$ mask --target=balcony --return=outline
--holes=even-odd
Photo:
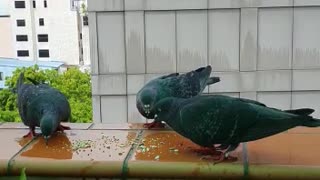
[[[210,154],[209,152],[177,134],[169,128],[152,130],[143,129],[142,124],[68,124],[73,129],[62,133],[58,133],[50,139],[47,147],[42,137],[31,139],[21,138],[29,130],[21,123],[2,123],[0,127],[0,134],[1,142],[6,145],[0,152],[0,176],[15,178],[20,175],[21,169],[26,168],[26,177],[56,177],[79,179],[118,178],[180,178],[223,178],[239,179],[243,178],[258,179],[281,179],[285,178],[294,179],[320,179],[320,173],[320,129],[295,128],[280,134],[254,142],[244,143],[231,154],[237,158],[235,162],[227,161],[217,164],[202,158]]]

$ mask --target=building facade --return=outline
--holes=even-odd
[[[0,3],[0,40],[1,38],[0,45],[0,57],[13,57],[14,55],[14,46],[11,23],[11,19],[9,11],[9,0],[1,0]]]
[[[23,60],[46,61],[54,59],[64,62],[69,65],[80,65],[84,64],[84,54],[86,54],[85,50],[90,48],[82,46],[89,43],[82,43],[82,37],[87,35],[83,35],[82,29],[83,29],[82,17],[79,12],[78,5],[80,3],[75,3],[75,0],[13,0],[9,1],[12,33],[14,44],[14,57]]]
[[[220,94],[257,100],[273,107],[285,109],[308,107],[316,109],[314,116],[320,118],[320,85],[319,81],[320,73],[320,1],[302,0],[280,0],[274,1],[264,0],[175,0],[94,0],[88,1],[91,54],[92,66],[92,86],[94,122],[112,123],[129,122],[143,122],[147,121],[139,114],[135,105],[136,94],[142,86],[152,78],[162,75],[175,72],[186,72],[202,66],[212,65],[213,71],[212,75],[219,76],[222,81],[206,88],[204,93]]]

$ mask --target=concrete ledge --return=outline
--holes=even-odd
[[[142,128],[142,124],[95,124],[88,129],[78,130],[69,130],[64,133],[58,133],[51,138],[47,147],[42,137],[35,138],[34,140],[21,138],[28,130],[14,128],[1,130],[0,142],[6,142],[7,154],[2,152],[0,156],[0,176],[9,179],[19,175],[22,168],[26,168],[27,177],[62,177],[70,179],[110,178],[120,177],[133,178],[207,178],[228,178],[237,179],[248,178],[252,179],[275,178],[315,179],[320,178],[320,157],[318,153],[320,149],[320,132],[319,128],[295,128],[283,133],[256,141],[243,144],[231,154],[239,159],[234,162],[224,162],[215,165],[209,161],[201,159],[202,155],[196,152],[202,148],[167,128],[162,130],[147,130]],[[70,127],[88,127],[89,124],[75,124]],[[11,123],[11,127],[22,127],[19,123],[15,126]]]

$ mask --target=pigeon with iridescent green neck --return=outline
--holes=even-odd
[[[69,121],[71,115],[71,111],[69,103],[64,95],[60,91],[45,84],[41,84],[29,78],[28,79],[34,84],[24,84],[24,73],[21,73],[18,79],[17,83],[18,103],[18,107],[19,113],[24,124],[29,127],[30,131],[27,135],[23,137],[30,136],[32,137],[38,134],[35,133],[35,127],[40,127],[42,134],[47,142],[51,135],[58,130],[62,131],[65,129],[71,129],[68,127],[64,126],[59,123]]]
[[[241,142],[253,141],[277,134],[297,126],[316,127],[320,126],[320,120],[309,115],[315,110],[307,108],[283,111],[279,109],[268,107],[263,104],[256,101],[219,95],[211,95],[207,96],[198,96],[186,99],[171,97],[160,100],[154,107],[155,116],[155,121],[165,121],[173,130],[197,144],[201,146],[211,148],[216,151],[215,144],[220,144],[222,145],[218,148],[222,155],[218,158],[218,162],[227,157],[230,152],[236,149]]]
[[[153,106],[160,100],[167,97],[172,97],[189,98],[201,94],[207,85],[216,83],[220,81],[220,77],[210,77],[212,69],[210,65],[205,67],[202,67],[184,74],[175,73],[159,77],[150,81],[137,93],[136,104],[138,110],[145,118],[150,119],[154,119],[154,112],[152,112]],[[154,122],[145,124],[148,128],[157,127],[163,127],[163,124],[160,122]]]

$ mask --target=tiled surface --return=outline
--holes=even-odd
[[[290,69],[292,60],[292,23],[293,8],[267,8],[259,10],[258,25],[258,60],[257,65],[259,70],[286,69]]]
[[[133,12],[127,12],[125,13],[126,29],[125,28],[126,34],[126,54],[127,70],[126,70],[128,74],[141,73],[145,73],[145,51],[144,46],[145,48],[144,29],[144,12],[142,11],[137,11]]]
[[[201,155],[198,151],[202,149],[201,147],[184,138],[176,133],[171,131],[164,131],[160,132],[156,131],[145,131],[141,141],[132,157],[131,161],[143,161],[166,162],[207,162],[201,159]],[[231,155],[238,157],[241,161],[241,153],[238,147],[238,151],[234,151],[236,152]]]
[[[10,173],[18,175],[21,168],[26,167],[28,176],[78,176],[85,177],[116,176],[121,174],[123,162],[133,144],[136,147],[129,156],[127,175],[131,177],[167,177],[172,176],[181,178],[188,177],[196,177],[200,178],[211,177],[227,177],[238,178],[243,176],[243,145],[239,146],[231,155],[239,159],[233,162],[228,161],[215,165],[201,157],[212,154],[206,150],[168,129],[156,130],[143,129],[143,123],[138,124],[94,124],[90,130],[79,130],[90,124],[67,124],[74,128],[81,128],[77,130],[68,130],[63,133],[57,133],[51,138],[46,146],[42,137],[37,138],[26,147],[29,139],[20,138],[29,131],[25,129],[0,129],[0,141],[7,147],[0,150],[0,175],[6,174],[7,161],[23,147],[25,147],[10,163]],[[309,167],[320,168],[320,158],[319,154],[320,148],[320,128],[297,127],[286,132],[256,141],[247,143],[247,155],[249,159],[249,176],[262,176],[265,172],[273,176],[279,176],[275,171],[277,166],[282,167],[276,171],[289,171],[297,176],[306,177],[300,173]],[[140,129],[144,130],[140,138],[135,140]]]
[[[241,24],[240,37],[240,70],[245,71],[255,71],[257,62],[256,63],[257,57],[257,22],[258,10],[255,8],[242,8],[241,11],[240,20]]]
[[[239,71],[239,41],[240,37],[239,32],[240,10],[236,9],[232,10],[228,9],[229,10],[213,10],[209,11],[208,19],[209,25],[209,62],[212,66],[214,71]]]
[[[15,158],[12,164],[12,172],[17,172],[20,167],[33,164],[28,168],[30,176],[37,171],[38,171],[48,174],[62,175],[66,176],[69,175],[86,176],[90,175],[109,174],[120,175],[122,162],[126,156],[136,135],[136,131],[120,131],[114,130],[110,131],[92,130],[83,131],[79,130],[75,130],[71,131],[66,131],[66,134],[59,133],[53,136],[49,141],[47,147],[42,136],[34,142],[26,149]],[[64,170],[57,172],[50,170],[50,168],[61,165],[59,166],[65,166]],[[71,171],[72,165],[75,165]],[[112,166],[112,168],[107,168],[108,166]]]
[[[105,129],[122,130],[131,129],[135,130],[142,129],[146,129],[143,127],[143,123],[116,123],[118,124],[114,123],[112,124],[104,123],[95,123],[97,124],[93,124],[90,129]],[[167,125],[165,128],[166,130],[170,129]],[[160,129],[163,130],[165,129]]]
[[[320,15],[320,7],[314,7],[310,8],[306,7],[299,8],[295,8],[294,13],[294,17],[293,48],[293,68],[302,69],[311,69],[320,67],[320,63],[319,58],[320,54],[319,50],[320,46],[320,37],[318,33],[320,29],[320,22],[317,20]]]
[[[314,134],[299,134],[287,133],[283,133],[274,136],[257,141],[248,143],[248,148],[249,160],[250,164],[258,164],[287,165],[301,165],[316,166],[320,166],[320,157],[319,153],[320,147],[320,143],[318,140],[320,137],[320,133]]]
[[[18,123],[4,122],[4,123],[0,125],[0,129],[6,128],[11,129],[9,128],[21,129],[25,129],[29,128],[22,123]]]
[[[124,4],[124,0],[96,0],[95,3],[88,3],[88,11],[119,11],[123,10]]]
[[[207,43],[208,39],[207,34],[207,11],[202,10],[200,11],[178,11],[176,15],[177,33],[177,72],[187,72],[195,69],[201,66],[205,66],[208,62],[207,53]],[[188,29],[188,31],[185,30]]]
[[[70,131],[66,131],[66,133],[58,133],[53,136],[48,142],[48,146],[46,146],[44,139],[41,137],[36,140],[25,150],[16,158],[17,162],[21,157],[21,159],[34,157],[42,158],[57,159],[66,159],[88,161],[86,160],[95,161],[103,160],[108,161],[120,161],[124,159],[125,155],[130,148],[131,142],[136,136],[136,131],[126,131],[114,130],[110,131],[94,130],[83,131],[79,130],[72,130]]]
[[[127,96],[102,96],[101,99],[101,115],[102,123],[123,123],[127,122]]]
[[[226,162],[215,165],[209,160],[203,160],[202,157],[210,155],[210,152],[175,133],[171,131],[144,131],[142,138],[134,152],[131,159],[128,163],[129,169],[129,175],[135,177],[141,176],[142,177],[170,177],[183,178],[192,177],[203,178],[208,177],[212,178],[219,177],[217,178],[226,177],[239,178],[243,176],[241,157],[241,151],[242,147],[240,147],[231,155],[239,158],[237,162]],[[148,173],[148,169],[150,169]]]
[[[146,69],[147,73],[169,73],[176,72],[176,38],[175,34],[176,30],[175,22],[176,24],[175,16],[175,12],[161,11],[159,12],[149,12],[151,13],[146,12],[145,16],[146,40]]]
[[[288,130],[288,133],[297,134],[320,134],[320,128],[315,128],[301,127],[298,127]]]
[[[127,80],[125,75],[100,75],[98,76],[92,76],[91,80],[92,82],[92,94],[95,95],[119,95],[126,94],[126,80]]]
[[[315,111],[312,115],[313,117],[320,118],[320,104],[319,106],[320,98],[320,91],[300,91],[296,92],[292,92],[292,108],[294,109],[304,107],[315,109]]]
[[[0,152],[0,175],[6,173],[7,169],[7,164],[10,158],[14,156],[22,147],[22,146],[27,143],[32,139],[23,139],[22,136],[28,133],[28,131],[21,129],[1,129],[0,132],[0,141],[2,145]]]
[[[258,101],[267,105],[267,106],[281,109],[285,110],[286,109],[290,109],[291,99],[291,92],[258,92],[257,95],[257,101]]]
[[[63,125],[68,126],[73,130],[76,129],[87,129],[93,124],[91,123],[62,123]]]
[[[98,39],[99,69],[99,73],[103,74],[114,73],[125,73],[125,44],[124,33],[125,35],[124,28],[124,14],[121,12],[112,12],[106,13],[102,12],[97,14],[97,32],[99,36]]]

